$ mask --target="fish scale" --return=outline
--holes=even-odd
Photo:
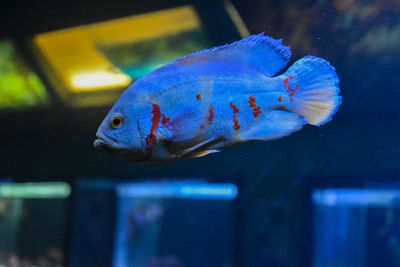
[[[248,101],[249,93],[234,95],[230,93],[226,89],[226,82],[219,81],[213,82],[214,86],[204,89],[202,84],[196,87],[184,85],[184,86],[174,88],[185,94],[179,94],[171,90],[162,95],[155,98],[160,106],[161,110],[173,117],[183,111],[190,109],[194,109],[193,114],[197,114],[204,119],[202,123],[205,123],[208,113],[208,108],[210,105],[214,107],[215,119],[214,123],[206,127],[206,131],[211,131],[213,135],[221,134],[222,135],[229,135],[233,136],[236,132],[232,129],[233,124],[232,120],[233,112],[229,105],[231,101],[239,106],[239,112],[237,115],[238,119],[241,123],[242,131],[252,126],[254,119],[252,114],[252,110],[249,106]],[[236,84],[230,84],[230,89],[235,91],[244,90],[249,91],[249,88],[256,86],[254,84],[248,88],[244,86],[247,82],[238,80]],[[197,100],[196,96],[199,91],[202,98],[202,100]],[[180,106],[180,110],[176,110],[176,106]],[[198,129],[202,125],[199,122]],[[207,97],[208,93],[211,96]]]

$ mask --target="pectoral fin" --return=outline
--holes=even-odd
[[[260,121],[256,126],[243,133],[242,138],[244,140],[250,141],[253,140],[267,140],[279,138],[290,134],[301,129],[306,122],[303,117],[297,114],[281,110],[273,110],[265,117],[264,121]]]
[[[188,109],[182,110],[177,114],[173,114],[170,118],[169,117],[167,122],[163,123],[160,127],[165,134],[164,139],[169,141],[176,142],[182,142],[194,139],[195,138],[199,128],[203,121],[201,114],[194,109],[190,109],[186,108]]]
[[[215,144],[220,141],[220,139],[216,137],[212,137],[212,138],[196,144],[183,150],[178,154],[177,153],[176,157],[184,157],[188,158],[193,157],[199,157],[207,155],[207,154],[219,152],[219,150],[214,150],[216,149],[211,150],[207,149],[209,147]]]
[[[203,150],[205,151],[200,151],[196,153],[195,153],[190,157],[201,157],[214,153],[220,152],[222,150]]]

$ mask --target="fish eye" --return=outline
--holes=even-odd
[[[122,117],[119,115],[115,116],[111,119],[111,127],[114,128],[118,128],[122,126]]]

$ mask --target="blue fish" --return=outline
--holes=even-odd
[[[314,56],[307,56],[295,62],[282,75],[274,76],[287,65],[291,55],[290,48],[283,45],[281,40],[276,40],[263,34],[250,36],[234,43],[201,51],[187,55],[161,67],[139,79],[129,86],[116,102],[99,127],[94,144],[95,148],[120,155],[132,161],[162,161],[201,156],[220,151],[224,147],[247,142],[269,140],[286,136],[301,129],[305,124],[322,125],[331,120],[341,103],[339,80],[335,71],[328,61]]]

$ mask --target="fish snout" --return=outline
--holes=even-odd
[[[93,144],[95,149],[100,151],[104,151],[107,152],[106,145],[103,140],[99,139],[96,139]]]
[[[101,151],[109,153],[113,153],[112,145],[114,142],[114,141],[98,133],[96,135],[97,139],[95,140],[93,144],[95,149]]]
[[[130,148],[118,143],[116,139],[105,135],[97,131],[96,138],[93,143],[95,149],[101,151],[105,152],[110,154],[119,155],[126,159],[130,161],[141,161],[145,159],[149,156],[147,152],[145,152],[139,147]]]

